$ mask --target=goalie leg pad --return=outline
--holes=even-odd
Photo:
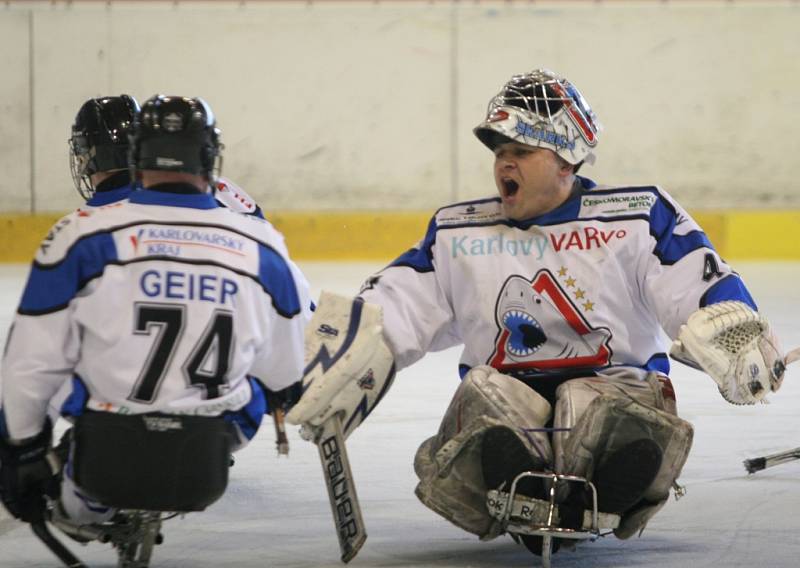
[[[416,496],[427,506],[457,526],[486,540],[493,538],[502,533],[499,523],[491,517],[486,507],[487,488],[482,469],[483,440],[488,430],[503,427],[514,432],[535,462],[550,465],[552,461],[552,450],[546,433],[541,430],[550,418],[551,406],[544,398],[524,384],[487,366],[472,368],[457,390],[444,416],[438,433],[424,442],[417,452],[414,465],[420,481],[416,489]]]
[[[620,538],[626,538],[639,531],[664,503],[688,456],[693,436],[693,430],[690,424],[674,415],[674,404],[666,405],[671,412],[657,407],[659,401],[658,390],[650,387],[658,383],[629,380],[591,378],[568,381],[558,388],[554,427],[570,429],[565,433],[560,433],[555,444],[556,460],[559,472],[585,477],[592,480],[594,473],[602,468],[610,458],[625,448],[640,448],[639,440],[650,440],[660,451],[662,461],[652,460],[656,468],[652,480],[641,493],[641,499],[625,514],[615,534]]]

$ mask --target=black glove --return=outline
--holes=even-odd
[[[47,459],[47,455],[51,448],[52,428],[48,419],[42,432],[23,445],[12,445],[0,435],[0,498],[8,511],[15,517],[25,522],[33,522],[41,519],[45,508],[45,495],[56,495],[58,490],[58,471],[54,471],[50,463]]]

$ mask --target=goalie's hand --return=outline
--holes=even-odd
[[[344,437],[348,436],[374,408],[388,389],[394,377],[394,359],[383,337],[383,319],[381,307],[361,300],[323,292],[305,335],[305,369],[303,379],[303,395],[286,416],[286,421],[292,424],[301,424],[312,430],[337,414],[341,415]]]
[[[766,319],[741,301],[726,301],[702,308],[693,313],[681,328],[670,352],[671,356],[680,361],[699,368],[709,374],[716,382],[723,397],[729,402],[735,404],[754,404],[765,399],[767,394],[778,390],[781,385],[786,364],[777,340],[773,334]]]

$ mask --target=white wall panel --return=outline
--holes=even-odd
[[[0,173],[0,211],[14,211],[27,212],[31,210],[30,173],[31,150],[30,121],[30,96],[29,25],[30,15],[26,12],[13,12],[0,8],[0,68],[2,75],[0,82]]]
[[[689,207],[800,207],[800,190],[793,174],[800,120],[800,4],[791,1],[607,2],[223,2],[75,2],[6,3],[0,10],[0,58],[6,79],[0,85],[0,164],[6,173],[0,183],[1,211],[27,211],[31,208],[30,179],[34,206],[40,211],[62,211],[78,204],[69,179],[66,140],[76,109],[87,97],[127,92],[142,101],[156,92],[204,96],[216,111],[226,147],[224,171],[270,209],[432,209],[454,198],[465,199],[494,193],[490,155],[471,134],[492,96],[512,74],[547,65],[571,79],[583,92],[605,126],[595,165],[584,172],[602,183],[661,184]],[[33,13],[33,60],[29,59],[28,16]]]

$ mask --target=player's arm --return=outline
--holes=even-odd
[[[261,256],[260,282],[264,291],[263,301],[251,308],[256,317],[257,322],[264,327],[265,340],[260,346],[248,374],[256,376],[270,392],[292,393],[290,387],[301,380],[303,369],[304,343],[304,334],[311,318],[311,302],[308,282],[298,267],[288,257],[281,243],[273,248],[265,248]]]
[[[90,281],[82,258],[93,244],[84,242],[72,244],[71,225],[67,224],[55,234],[51,231],[33,263],[8,337],[3,355],[2,395],[8,436],[13,440],[33,438],[40,434],[44,426],[48,403],[64,382],[71,378],[79,354],[80,344],[80,333],[72,314],[73,300]],[[102,266],[103,260],[98,258],[92,267]]]
[[[398,370],[407,367],[431,351],[438,351],[462,343],[453,308],[446,252],[436,239],[438,229],[435,217],[430,223],[425,236],[416,246],[401,255],[383,270],[367,279],[358,295],[368,303],[379,305],[383,310],[384,336],[396,361]]]
[[[766,318],[757,312],[756,304],[740,277],[718,254],[703,231],[690,215],[667,195],[662,193],[651,211],[651,233],[657,239],[652,254],[646,259],[643,290],[647,301],[653,305],[661,323],[669,336],[675,341],[669,355],[677,360],[703,370],[713,378],[724,398],[733,404],[753,404],[780,387],[785,364],[782,352]]]

